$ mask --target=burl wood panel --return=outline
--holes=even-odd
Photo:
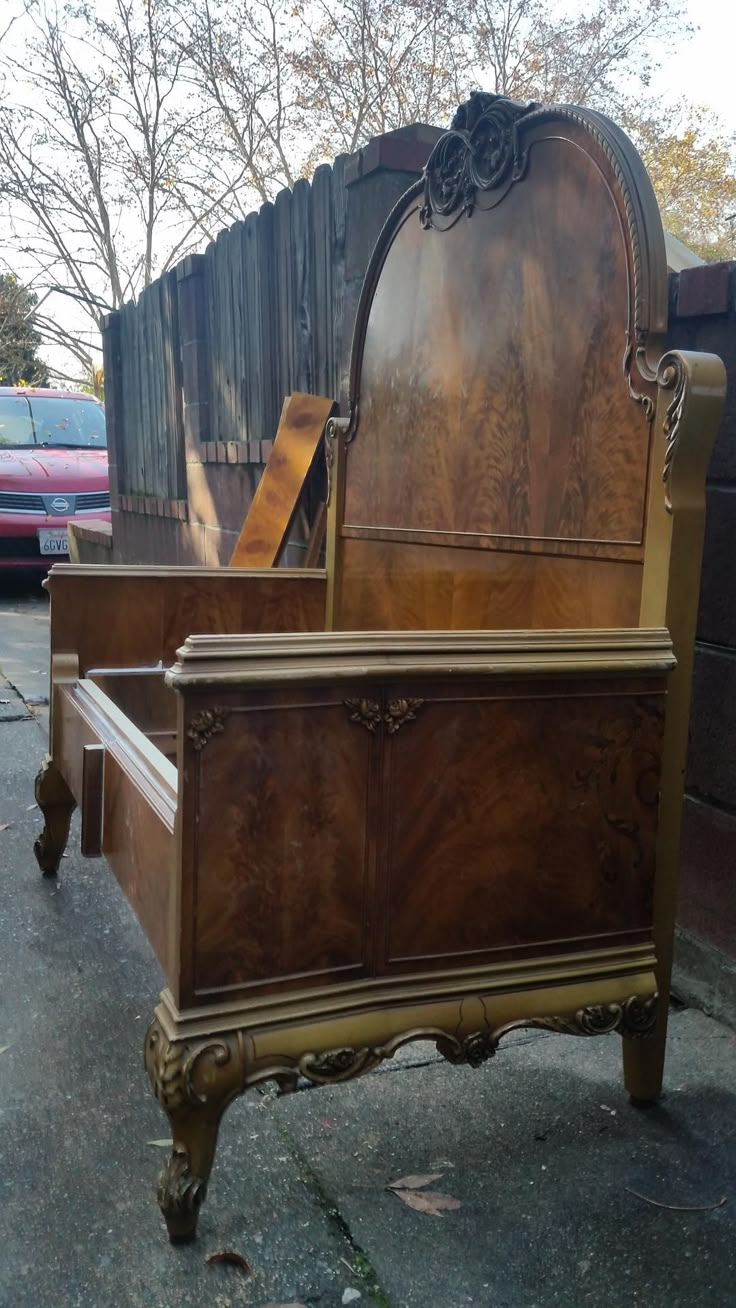
[[[428,688],[414,720],[389,739],[386,758],[384,871],[387,900],[384,953],[385,968],[458,965],[495,951],[518,951],[543,945],[545,952],[564,942],[620,943],[624,939],[646,938],[651,922],[664,695],[648,692],[634,694],[614,685],[529,687],[519,683],[507,687],[459,686]],[[385,694],[406,694],[406,686]]]
[[[415,199],[388,252],[369,313],[359,381],[359,420],[346,460],[345,531],[374,530],[380,542],[345,550],[339,626],[373,626],[373,595],[353,596],[353,565],[375,575],[377,589],[400,587],[403,579],[392,571],[399,553],[392,550],[389,567],[379,539],[383,532],[429,556],[418,607],[430,602],[434,552],[443,545],[555,556],[543,569],[544,582],[536,587],[537,573],[519,571],[509,593],[530,627],[565,625],[566,617],[550,623],[544,589],[553,577],[561,608],[575,613],[582,572],[586,591],[612,592],[611,616],[607,620],[605,600],[596,603],[607,623],[634,621],[644,526],[650,433],[645,409],[630,398],[622,365],[627,336],[629,304],[625,238],[615,201],[598,166],[576,144],[551,138],[532,144],[527,173],[494,207],[461,216],[448,231],[422,229]],[[479,564],[456,549],[455,573],[477,575]],[[588,568],[571,568],[559,555],[591,558]],[[631,574],[607,566],[607,559],[628,560]],[[462,619],[470,628],[498,618],[472,620],[472,604]],[[535,595],[522,595],[530,583]]]
[[[334,400],[295,392],[286,401],[269,459],[255,493],[230,561],[232,567],[270,567],[276,564],[285,543],[308,474],[314,462],[326,422],[334,406]]]
[[[630,563],[573,558],[557,558],[479,550],[459,550],[386,541],[344,540],[343,585],[340,597],[338,630],[452,630],[577,629],[639,626],[642,567]]]
[[[630,400],[621,368],[629,318],[625,239],[612,195],[596,164],[573,144],[552,138],[532,145],[527,173],[494,208],[462,218],[447,232],[421,228],[416,203],[388,253],[370,312],[362,364],[359,431],[348,461],[345,523],[421,530],[490,533],[521,537],[641,543],[648,450],[648,424],[641,407]]]
[[[224,726],[197,750],[188,735],[182,803],[184,860],[183,930],[194,930],[192,990],[202,998],[242,987],[277,989],[290,978],[303,978],[308,985],[364,975],[369,961],[369,908],[374,865],[368,844],[371,804],[369,788],[375,737],[351,723],[341,699],[350,692],[323,688],[315,691],[298,688],[291,692],[265,694],[249,709],[218,696],[215,708]],[[200,710],[201,697],[185,697],[185,724]]]
[[[82,676],[91,668],[134,667],[173,662],[178,648],[190,634],[323,630],[326,586],[324,573],[274,571],[261,573],[212,569],[165,569],[65,568],[54,568],[50,576],[52,653],[77,652]]]

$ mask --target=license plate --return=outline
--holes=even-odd
[[[57,556],[69,554],[67,529],[38,529],[39,546],[41,555]]]

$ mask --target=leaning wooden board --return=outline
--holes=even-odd
[[[325,397],[294,393],[285,401],[273,448],[231,558],[230,566],[246,568],[272,567],[277,563],[286,541],[306,479],[314,463],[326,423],[334,407],[334,401]]]

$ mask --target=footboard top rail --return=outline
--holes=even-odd
[[[290,635],[190,636],[177,652],[177,661],[166,675],[167,684],[177,689],[197,686],[270,684],[303,679],[332,681],[336,678],[384,678],[398,673],[434,677],[461,673],[465,675],[613,674],[660,675],[671,672],[676,665],[670,635],[665,628],[597,630],[421,632],[302,633]]]

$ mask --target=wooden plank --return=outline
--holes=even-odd
[[[261,348],[262,370],[260,374],[260,384],[262,396],[261,420],[263,424],[259,430],[254,430],[252,439],[262,441],[271,438],[277,426],[281,398],[290,391],[288,385],[279,390],[277,385],[276,358],[277,341],[276,334],[276,288],[273,270],[275,261],[275,212],[273,204],[268,203],[262,206],[258,216],[257,236],[258,256],[257,260],[260,294]]]
[[[276,563],[287,537],[305,480],[314,461],[325,424],[335,404],[328,398],[297,393],[290,397],[277,432],[272,453],[255,494],[230,562],[230,567],[271,567]]]
[[[83,745],[82,772],[81,831],[80,846],[83,857],[98,857],[102,854],[103,824],[104,773],[105,747],[101,742]]]
[[[329,165],[322,165],[316,169],[312,183],[312,221],[315,293],[312,325],[314,369],[314,388],[321,393],[334,393],[330,371],[332,327],[332,265],[331,261],[333,216],[332,209],[332,174]]]
[[[335,395],[340,403],[343,398],[342,375],[343,357],[348,360],[348,351],[343,349],[345,278],[345,252],[347,209],[347,193],[345,185],[345,163],[348,156],[340,155],[335,159],[332,169],[332,195],[333,215],[332,248],[330,260],[332,271],[332,340],[329,378],[330,382],[325,393]],[[347,381],[344,389],[347,394]]]
[[[294,340],[293,329],[294,307],[294,273],[292,251],[292,220],[293,198],[291,190],[285,189],[278,194],[274,203],[274,253],[273,266],[275,277],[274,297],[275,323],[274,383],[276,396],[290,394],[294,388]],[[264,433],[263,438],[269,439],[271,431]]]
[[[303,178],[296,182],[292,195],[292,208],[291,258],[293,282],[293,308],[291,322],[286,324],[292,339],[293,374],[290,380],[289,391],[298,391],[310,394],[315,391],[314,378],[314,272],[312,196],[310,184]]]

